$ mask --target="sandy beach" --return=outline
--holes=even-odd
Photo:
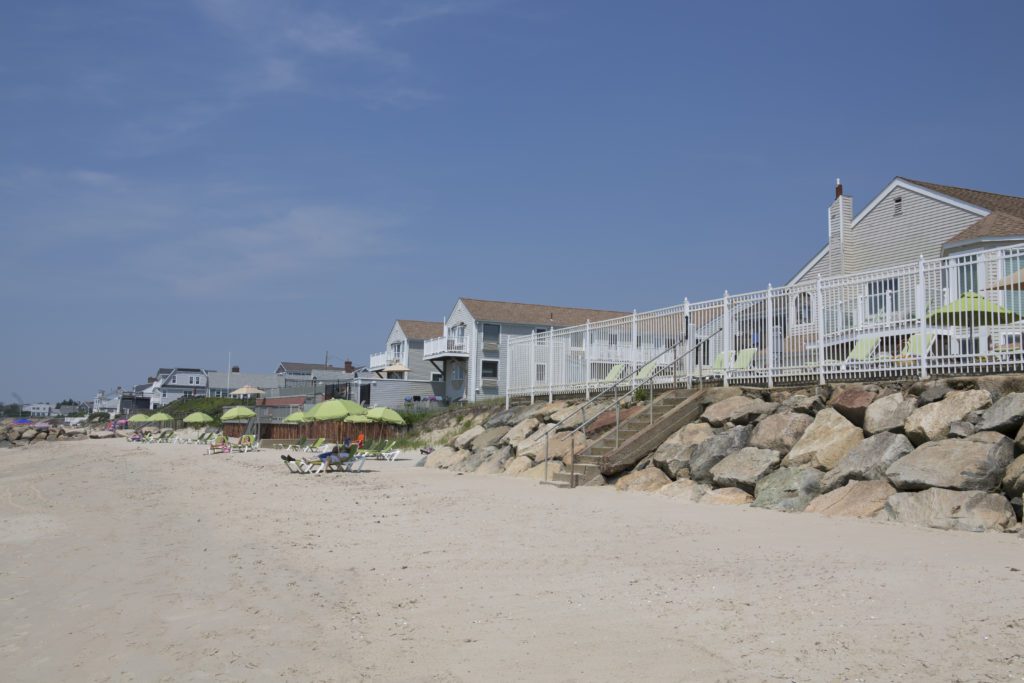
[[[1013,535],[943,532],[884,523],[691,504],[655,495],[615,492],[611,487],[565,491],[510,477],[455,474],[412,467],[412,457],[393,463],[368,462],[364,474],[290,475],[274,451],[206,457],[198,446],[93,441],[39,445],[0,453],[0,678],[6,681],[318,681],[643,680],[670,681],[1006,681],[1024,678],[1024,541]]]

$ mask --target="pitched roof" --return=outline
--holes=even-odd
[[[994,211],[987,216],[974,223],[950,239],[947,243],[964,241],[986,237],[1019,237],[1024,236],[1024,218],[1019,217],[998,211]]]
[[[444,334],[443,327],[443,323],[426,321],[404,320],[399,319],[397,322],[407,339],[420,340],[431,339],[439,337]]]
[[[1005,195],[970,189],[932,183],[906,178],[902,178],[908,182],[946,195],[991,211],[998,211],[1024,219],[1024,197]]]
[[[544,326],[570,326],[584,324],[589,320],[593,322],[631,315],[627,312],[521,303],[492,301],[475,299],[462,298],[460,299],[476,320]]]
[[[292,362],[280,362],[278,372],[301,373],[309,372],[313,370],[329,370],[344,371],[344,368],[332,366],[327,364]]]

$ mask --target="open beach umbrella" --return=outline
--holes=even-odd
[[[221,420],[235,420],[252,418],[256,415],[254,411],[244,406],[237,406],[230,409],[223,414]]]
[[[399,426],[403,426],[407,423],[398,412],[390,408],[382,407],[369,409],[367,415],[375,421],[387,424]]]
[[[230,395],[235,396],[263,395],[265,392],[257,387],[247,384],[231,392]]]
[[[152,422],[169,422],[174,420],[174,418],[168,414],[163,412],[158,412],[149,416],[147,421]]]
[[[348,409],[350,414],[354,414],[364,415],[369,411],[357,402],[347,399],[333,399],[341,402]]]
[[[318,404],[308,411],[307,415],[318,421],[342,420],[350,415],[360,414],[350,409],[346,403],[353,403],[344,401],[340,399],[331,399]]]
[[[302,411],[295,411],[290,414],[283,419],[283,423],[293,424],[297,424],[310,421],[310,418]]]
[[[344,418],[344,422],[348,423],[363,424],[368,424],[374,421],[366,415],[358,415],[350,415]]]
[[[967,327],[969,331],[968,338],[973,339],[974,328],[989,325],[1005,325],[1019,320],[1019,315],[1001,306],[976,292],[966,292],[960,298],[933,311],[926,317],[929,322],[942,326],[951,325],[961,327]]]
[[[137,413],[128,418],[128,423],[133,424],[139,424],[144,423],[150,421],[149,416],[143,413]]]
[[[183,422],[187,424],[207,424],[214,421],[212,417],[202,412],[193,412],[184,418]]]

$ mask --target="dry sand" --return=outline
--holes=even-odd
[[[0,453],[0,681],[370,680],[399,681],[541,680],[772,681],[999,681],[1024,679],[1024,540],[1008,535],[943,532],[880,523],[688,504],[655,495],[617,493],[610,488],[563,491],[508,477],[464,476],[410,467],[410,462],[369,463],[366,474],[289,475],[273,450],[249,455],[203,456],[200,447],[93,441],[42,445]]]

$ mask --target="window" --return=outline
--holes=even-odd
[[[896,216],[901,216],[903,207],[902,206],[902,197],[895,197],[893,201],[894,212],[893,215]]]
[[[482,360],[481,377],[485,379],[498,379],[499,363],[497,360]]]
[[[443,380],[443,374],[439,372],[433,372],[431,375],[431,381],[434,382],[438,382]]]
[[[454,364],[452,368],[450,375],[452,380],[463,380],[463,370],[461,364]]]
[[[1024,291],[1019,290],[1009,290],[1004,292],[1005,297],[1004,302],[1005,307],[1020,315],[1024,315]],[[1005,276],[1011,276],[1024,268],[1024,255],[1020,254],[1015,254],[1004,259],[1004,271]]]
[[[807,324],[812,322],[812,301],[810,293],[804,292],[797,295],[795,302],[795,312],[796,324]]]
[[[482,325],[483,339],[484,343],[498,343],[500,338],[500,325],[486,323]]]
[[[868,306],[868,312],[873,315],[881,313],[891,313],[899,309],[899,284],[897,278],[888,278],[867,283]]]
[[[542,383],[546,381],[546,364],[537,364],[535,370],[535,374],[536,382]]]
[[[967,292],[977,292],[979,287],[978,264],[975,257],[966,257],[958,260],[957,275],[958,293],[961,295]]]

